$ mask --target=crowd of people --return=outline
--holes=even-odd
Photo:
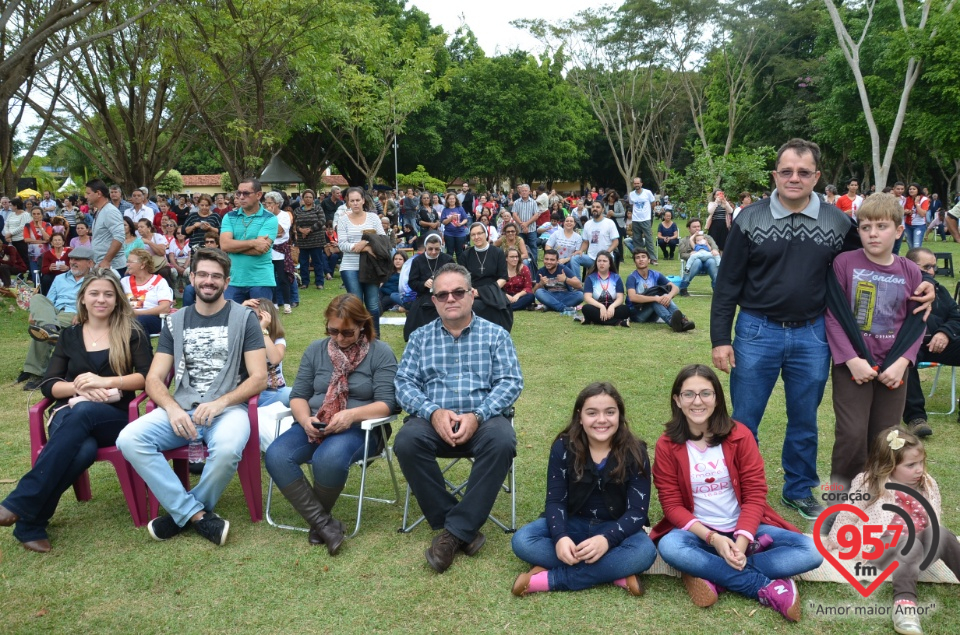
[[[81,201],[42,201],[28,207],[5,198],[3,283],[36,269],[42,286],[30,303],[31,344],[21,380],[55,402],[48,443],[34,466],[0,505],[0,520],[29,551],[51,550],[47,527],[65,490],[93,463],[98,448],[116,445],[166,511],[148,523],[149,536],[165,542],[191,529],[219,546],[226,542],[231,524],[214,511],[249,439],[247,400],[288,405],[296,422],[267,448],[264,463],[283,495],[310,526],[308,540],[335,555],[343,546],[345,527],[332,513],[354,461],[385,446],[389,430],[366,439],[359,422],[403,411],[408,414],[393,443],[398,462],[435,536],[424,556],[431,569],[443,574],[460,553],[474,557],[486,542],[481,531],[517,451],[511,412],[525,385],[510,331],[516,310],[565,312],[588,326],[662,322],[678,333],[696,328],[675,303],[697,274],[709,275],[714,292],[709,323],[714,367],[730,374],[730,410],[718,375],[702,363],[685,366],[677,374],[669,396],[671,415],[650,459],[646,444],[629,430],[624,399],[609,382],[593,382],[578,394],[571,417],[550,447],[544,514],[514,534],[513,550],[530,568],[513,582],[513,594],[582,589],[610,582],[640,596],[642,575],[659,555],[679,572],[694,605],[709,608],[726,589],[756,600],[794,622],[802,615],[795,577],[823,563],[814,543],[768,504],[765,462],[758,448],[759,427],[778,376],[784,380],[787,422],[782,455],[783,505],[818,523],[837,549],[837,516],[825,518],[817,497],[817,410],[832,374],[835,421],[830,483],[869,493],[860,506],[871,519],[881,516],[880,499],[908,509],[924,545],[940,508],[939,488],[925,469],[922,438],[931,434],[915,369],[921,360],[960,365],[960,307],[935,280],[936,256],[922,245],[931,214],[943,213],[953,234],[960,205],[944,213],[914,184],[860,198],[853,180],[845,196],[815,194],[820,158],[818,146],[795,138],[778,151],[773,192],[756,200],[741,192],[736,208],[720,190],[712,193],[706,224],[689,218],[686,237],[638,178],[627,197],[597,191],[572,200],[521,184],[513,198],[485,193],[476,198],[467,184],[443,197],[409,190],[400,200],[351,188],[320,198],[307,189],[295,200],[244,179],[233,196],[153,201],[137,189],[126,202],[120,190],[93,179]],[[324,310],[325,336],[306,348],[292,387],[282,376],[286,342],[282,321],[311,281],[322,289],[338,270],[345,291]],[[897,632],[922,633],[916,611],[919,559],[913,550],[893,574]],[[206,444],[207,460],[197,486],[187,491],[161,453],[200,439]],[[452,451],[467,451],[474,459],[466,488],[459,497],[448,491],[435,459]],[[392,307],[408,314],[401,360],[379,337],[379,315]],[[960,546],[943,525],[939,554],[954,573],[960,572]],[[158,408],[128,423],[126,404],[143,389]],[[679,284],[656,270],[661,256],[685,261]],[[664,515],[654,524],[648,516],[654,486]],[[632,253],[635,270],[622,280],[623,245]],[[904,233],[911,248],[904,259],[897,254]],[[888,482],[914,489],[886,494]],[[922,507],[910,491],[934,504]]]

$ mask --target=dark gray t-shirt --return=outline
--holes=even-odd
[[[202,316],[194,310],[187,309],[184,321],[184,364],[192,386],[201,394],[205,393],[226,364],[228,357],[228,325],[231,303],[227,302],[223,309],[211,316]],[[262,332],[255,314],[251,311],[246,321],[242,353],[265,348]],[[173,355],[173,337],[169,330],[168,322],[164,321],[159,340],[157,352]],[[247,375],[243,360],[241,359],[240,379],[243,380]]]

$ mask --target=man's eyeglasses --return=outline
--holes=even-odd
[[[217,244],[215,240],[205,240],[204,243],[205,245],[209,245],[216,246],[216,244]]]
[[[933,272],[935,273],[937,269],[937,265],[935,264],[929,264],[927,265],[920,265],[921,270],[929,272]]]
[[[796,174],[800,179],[805,180],[812,178],[816,175],[817,172],[803,169],[796,170],[784,169],[775,171],[781,179],[790,179]]]
[[[352,338],[357,334],[359,330],[358,328],[350,329],[339,329],[327,327],[325,332],[331,337],[337,337],[342,336],[348,338]]]
[[[211,279],[215,281],[222,281],[226,278],[223,274],[219,273],[210,273],[202,271],[194,272],[194,277],[199,280]]]
[[[252,196],[258,192],[252,191],[246,191],[238,190],[234,193],[236,197],[241,198],[245,197]]]
[[[457,289],[453,291],[445,291],[434,293],[433,296],[436,299],[441,302],[447,302],[451,295],[456,301],[462,300],[465,296],[468,290],[462,289]]]

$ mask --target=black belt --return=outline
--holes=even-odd
[[[774,320],[763,314],[752,310],[745,309],[741,309],[742,312],[757,318],[765,320],[769,324],[777,326],[781,328],[800,328],[816,324],[818,318],[808,319],[810,320],[788,321],[782,321]]]

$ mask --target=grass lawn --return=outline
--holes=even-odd
[[[24,551],[6,528],[0,531],[0,613],[11,633],[56,632],[358,632],[745,633],[892,633],[890,617],[817,617],[811,606],[866,603],[847,585],[803,583],[804,621],[793,626],[753,601],[728,593],[710,610],[694,607],[677,578],[646,576],[647,595],[638,599],[613,586],[576,593],[542,593],[518,600],[508,592],[516,575],[527,568],[510,550],[510,537],[488,522],[486,547],[473,559],[460,556],[447,574],[436,576],[422,557],[433,533],[424,525],[408,535],[398,535],[403,505],[367,504],[362,531],[334,559],[308,544],[304,534],[251,523],[237,479],[233,480],[216,510],[232,522],[228,544],[218,549],[192,532],[164,544],[151,540],[145,529],[134,529],[111,466],[97,463],[91,470],[94,499],[81,505],[68,491],[49,530],[54,550],[46,556]],[[691,333],[675,334],[665,325],[634,325],[631,329],[584,327],[557,314],[519,313],[513,332],[527,386],[517,405],[519,522],[530,522],[542,511],[548,450],[553,437],[566,423],[576,394],[590,380],[611,380],[623,393],[632,427],[652,448],[669,413],[669,390],[678,368],[690,362],[711,363],[708,325],[711,294],[707,277],[698,277],[680,306],[698,325]],[[4,335],[0,344],[0,500],[29,467],[28,394],[14,384],[27,348],[26,313],[2,304]],[[955,415],[930,416],[935,432],[927,446],[930,470],[941,486],[945,525],[960,531],[960,434]],[[287,380],[292,383],[303,349],[323,333],[322,311],[340,286],[334,280],[325,291],[303,290],[301,307],[283,321],[288,331]],[[785,423],[782,386],[777,385],[762,426],[761,450],[766,460],[771,504],[790,521],[805,527],[801,517],[778,503],[782,477],[779,461]],[[920,601],[937,603],[936,613],[922,621],[927,633],[960,633],[960,596],[957,585],[920,586]],[[819,474],[827,475],[833,440],[830,384],[820,412]],[[372,491],[387,492],[390,483],[385,463],[372,466]],[[383,326],[384,338],[399,356],[404,347],[400,327]],[[949,410],[949,386],[942,386],[927,406],[932,412]],[[891,603],[892,587],[886,583],[869,601],[883,605]],[[352,501],[344,499],[334,512],[347,522],[353,521]],[[296,520],[281,496],[274,509],[283,520]],[[502,496],[494,510],[501,518],[509,514],[508,497]],[[662,261],[661,272],[676,275],[678,262]],[[953,242],[928,246],[960,254]],[[655,522],[662,516],[656,501],[649,514]],[[927,388],[935,371],[921,372]],[[357,487],[357,472],[347,487]],[[944,279],[951,292],[956,281]]]

